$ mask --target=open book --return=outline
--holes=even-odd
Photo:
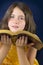
[[[11,30],[0,30],[0,35],[3,34],[9,35],[10,36],[13,43],[15,45],[16,40],[21,36],[27,36],[28,38],[28,40],[27,45],[23,45],[23,46],[27,46],[28,47],[30,43],[36,43],[32,46],[35,48],[39,50],[42,48],[43,48],[43,44],[39,37],[35,34],[31,33],[28,31],[20,31],[14,32],[16,33],[9,31]]]

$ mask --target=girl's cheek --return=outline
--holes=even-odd
[[[24,30],[25,27],[25,22],[20,25],[22,29],[23,28]]]
[[[12,19],[11,17],[8,21],[9,22],[14,20]]]

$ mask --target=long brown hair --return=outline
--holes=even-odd
[[[16,6],[20,8],[24,13],[25,15],[25,19],[26,23],[25,30],[27,30],[33,33],[35,33],[36,29],[36,25],[33,18],[33,15],[29,7],[27,6],[25,6],[27,5],[21,2],[16,2],[12,4],[11,3],[11,7],[10,5],[6,12],[3,18],[2,19],[2,23],[1,28],[4,29],[9,29],[8,26],[8,19],[10,18],[11,14],[13,11],[13,10]]]

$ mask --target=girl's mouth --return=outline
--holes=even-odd
[[[18,28],[18,26],[11,26],[14,28]]]

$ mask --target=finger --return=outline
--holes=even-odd
[[[1,35],[1,41],[3,44],[3,35]]]
[[[25,37],[25,44],[27,44],[27,39],[29,38]]]
[[[16,46],[20,46],[18,47],[22,46],[21,43],[21,36],[18,40],[17,38],[16,45]]]
[[[30,42],[29,47],[34,45],[34,43],[31,43]]]
[[[25,42],[24,41],[24,36],[22,36],[21,43],[22,46]]]
[[[10,36],[7,36],[7,44],[10,45],[11,41],[12,40],[8,37]]]
[[[22,37],[21,36],[18,40],[19,47],[20,45],[21,47],[21,44],[22,40],[21,42]]]
[[[1,41],[4,45],[6,42],[6,37],[7,36],[3,35],[1,37]]]
[[[7,43],[7,39],[6,35],[3,35],[3,43],[6,44]]]
[[[18,46],[19,40],[18,38],[16,41],[16,46]]]

